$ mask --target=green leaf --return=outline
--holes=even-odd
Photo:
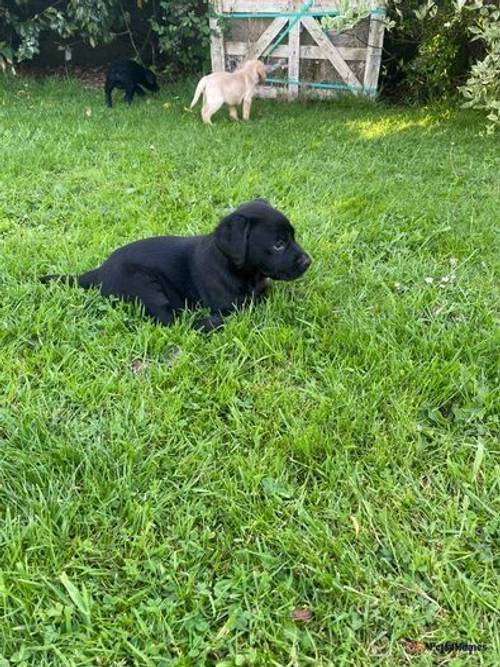
[[[90,611],[88,598],[84,588],[84,595],[81,594],[78,589],[70,580],[64,571],[60,576],[60,580],[67,592],[71,600],[82,616],[86,623],[90,623]]]
[[[293,497],[293,490],[289,486],[282,483],[270,477],[266,477],[261,482],[264,493],[268,496],[278,496],[285,499],[289,499]]]

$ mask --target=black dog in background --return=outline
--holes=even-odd
[[[41,278],[44,283],[54,280],[69,280],[84,288],[98,287],[103,296],[116,296],[126,300],[134,300],[142,304],[146,313],[160,323],[168,327],[173,321],[175,313],[185,308],[209,307],[210,315],[197,320],[194,327],[208,332],[222,326],[222,316],[263,295],[271,279],[292,280],[303,274],[311,263],[311,259],[295,241],[293,228],[286,217],[264,200],[258,199],[241,206],[222,220],[212,234],[190,237],[164,236],[141,240],[119,248],[98,268],[74,277],[52,275]]]
[[[105,89],[105,96],[107,105],[112,108],[112,92],[114,88],[118,88],[125,89],[125,102],[131,103],[135,93],[141,96],[145,95],[143,88],[156,92],[159,88],[155,74],[132,60],[121,58],[112,62],[108,69],[106,76]]]

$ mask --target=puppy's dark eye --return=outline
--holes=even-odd
[[[280,252],[284,250],[286,246],[286,242],[283,240],[278,240],[273,246],[273,250],[277,252]]]

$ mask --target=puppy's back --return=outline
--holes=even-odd
[[[112,83],[116,86],[125,85],[130,82],[142,85],[151,90],[157,89],[156,78],[152,72],[131,59],[123,58],[118,58],[111,63],[107,72],[107,81]]]
[[[126,82],[130,79],[135,79],[137,74],[134,65],[138,66],[134,61],[124,58],[117,58],[108,67],[106,78],[115,82],[116,83]]]

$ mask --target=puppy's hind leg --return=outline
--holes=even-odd
[[[170,326],[174,319],[174,311],[165,292],[154,276],[152,276],[145,272],[139,270],[129,275],[129,281],[125,281],[122,286],[121,293],[128,301],[137,301],[143,308],[145,313],[156,322],[165,326]]]
[[[112,108],[112,92],[114,88],[114,85],[108,80],[107,79],[105,86],[105,99],[106,103],[109,108]]]
[[[211,119],[212,115],[221,107],[218,107],[215,109],[207,104],[205,104],[202,108],[201,115],[203,122],[207,124],[212,125]]]
[[[133,81],[129,81],[126,86],[126,90],[124,98],[124,101],[128,103],[130,105],[132,102],[134,94],[136,91],[136,86],[134,82]]]
[[[229,109],[229,115],[232,120],[239,121],[238,113],[237,111],[237,107],[235,106],[230,106]]]
[[[224,99],[223,96],[214,91],[210,90],[204,90],[203,105],[201,115],[203,122],[211,125],[211,118],[221,107],[224,103]]]

